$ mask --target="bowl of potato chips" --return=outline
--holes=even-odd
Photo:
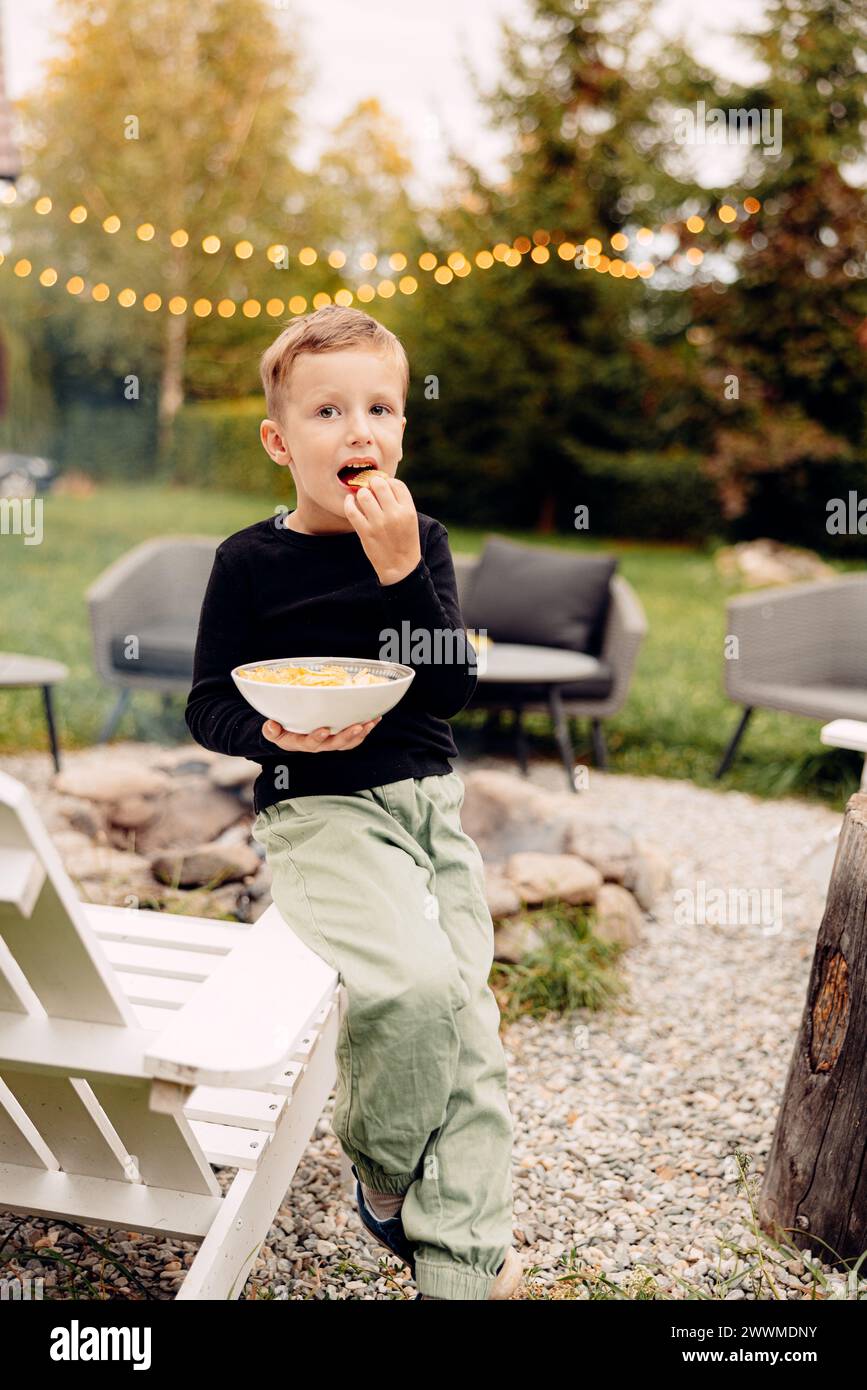
[[[265,717],[277,721],[285,730],[305,734],[324,726],[333,734],[353,724],[360,724],[385,713],[396,705],[406,692],[416,672],[410,667],[386,661],[337,657],[295,657],[248,662],[233,669],[231,675],[239,691],[251,706]]]

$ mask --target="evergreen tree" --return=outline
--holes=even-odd
[[[778,157],[758,143],[750,147],[744,187],[763,205],[755,217],[737,223],[737,279],[720,295],[713,286],[698,287],[693,294],[693,314],[705,344],[701,352],[708,381],[721,403],[710,465],[719,482],[729,517],[741,517],[763,489],[782,506],[799,487],[815,499],[829,460],[855,459],[864,446],[867,421],[864,385],[867,312],[867,223],[864,200],[865,165],[864,108],[867,97],[867,0],[772,0],[760,31],[743,37],[763,66],[764,75],[748,88],[719,90],[719,108],[778,112],[782,125],[782,146]],[[824,515],[814,533],[818,544],[824,532]]]
[[[417,400],[417,427],[425,455],[437,458],[437,482],[446,491],[459,477],[462,499],[478,521],[483,498],[496,488],[498,517],[514,525],[573,526],[574,507],[586,500],[585,466],[637,448],[667,448],[677,441],[665,422],[648,416],[651,367],[640,343],[650,312],[665,320],[675,311],[634,269],[648,255],[635,237],[638,229],[681,205],[692,190],[681,178],[665,170],[660,154],[669,134],[653,115],[664,68],[686,62],[681,49],[648,38],[650,7],[641,0],[625,0],[613,10],[601,1],[535,0],[527,31],[504,25],[503,79],[486,97],[495,124],[514,134],[506,182],[496,187],[466,161],[458,161],[459,180],[451,206],[442,216],[442,250],[461,249],[472,266],[463,283],[425,289],[424,364],[441,385],[438,401]],[[580,249],[595,237],[613,259],[610,237],[629,227],[628,273],[618,280]],[[498,243],[521,252],[521,264],[476,268],[475,251]]]

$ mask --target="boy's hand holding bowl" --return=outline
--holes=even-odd
[[[264,736],[286,751],[334,751],[354,747],[363,740],[385,713],[400,701],[416,674],[412,668],[395,662],[334,657],[301,657],[246,663],[230,672],[239,691],[253,708],[267,717],[262,729]]]
[[[331,736],[328,727],[323,727],[308,734],[300,734],[284,729],[277,721],[269,720],[263,725],[262,733],[284,751],[295,752],[313,752],[346,750],[359,745],[376,724],[380,723],[381,715],[360,725],[351,725]]]

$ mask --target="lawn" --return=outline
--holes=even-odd
[[[61,745],[65,747],[92,744],[117,693],[104,688],[93,670],[85,591],[94,578],[120,555],[145,538],[170,533],[227,535],[275,511],[273,498],[169,488],[104,486],[92,498],[45,497],[42,544],[25,546],[23,536],[0,535],[3,566],[1,649],[56,657],[70,666],[70,679],[55,692]],[[717,576],[711,553],[680,546],[559,536],[543,542],[563,547],[608,551],[619,556],[620,570],[640,595],[650,624],[627,705],[606,727],[611,771],[692,779],[697,784],[714,785],[713,771],[739,715],[722,688],[726,597],[734,591]],[[768,797],[791,792],[842,807],[845,798],[859,787],[860,756],[820,746],[818,722],[757,710],[724,785]],[[40,695],[37,691],[0,691],[0,754],[47,747]],[[170,740],[187,737],[180,694],[165,711],[158,695],[136,693],[115,737]],[[525,716],[533,749],[557,756],[548,718],[543,714]],[[485,532],[465,529],[444,516],[453,550],[479,552]],[[589,726],[572,721],[576,755],[589,760]],[[466,711],[454,720],[455,734],[481,719],[478,711]],[[492,527],[516,539],[542,544],[536,535]]]

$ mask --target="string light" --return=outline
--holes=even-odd
[[[511,246],[502,242],[490,249],[477,252],[471,262],[460,252],[453,252],[446,260],[447,267],[459,276],[469,274],[473,261],[478,268],[487,269],[498,259],[508,265],[520,264],[520,257],[537,248],[546,248],[554,238],[546,228],[536,228],[531,239],[523,235],[516,237]],[[315,265],[321,256],[332,269],[340,269],[347,264],[347,253],[335,248],[326,254],[306,245],[297,254],[297,262],[304,266]],[[263,252],[270,262],[287,264],[290,256],[289,248],[284,244],[272,244]],[[722,201],[715,213],[722,224],[730,224],[738,219],[738,212],[731,200]],[[233,245],[233,255],[240,260],[248,260],[257,252],[252,242],[244,238]],[[200,240],[201,251],[214,256],[223,246],[222,238],[210,233]],[[55,201],[43,193],[32,202],[33,211],[45,216],[53,210]],[[436,274],[439,262],[435,254],[427,250],[418,259],[419,269]],[[155,225],[146,221],[136,228],[135,235],[142,242],[153,241],[158,234]],[[409,263],[407,255],[400,250],[385,257],[391,270],[403,271]],[[381,259],[376,253],[367,250],[358,257],[359,268],[366,271],[374,270]],[[581,243],[564,240],[556,248],[562,260],[573,259]],[[190,234],[185,228],[177,228],[168,236],[172,245],[179,249],[189,244]],[[609,240],[614,252],[625,252],[630,242],[625,232],[616,231]],[[692,215],[683,224],[688,232],[695,234],[705,229],[706,222],[702,216]],[[121,227],[121,219],[113,213],[101,222],[102,231],[114,235]],[[82,223],[88,219],[88,209],[79,203],[66,214],[73,223]],[[760,210],[761,204],[757,198],[749,196],[741,203],[745,213],[750,217]],[[651,228],[641,227],[635,234],[636,241],[643,245],[650,243],[656,234]],[[12,204],[20,199],[16,189],[11,185],[0,194],[0,203]],[[597,237],[584,242],[585,253],[599,255],[602,249]],[[668,224],[660,230],[676,232],[677,224]],[[533,255],[535,263],[544,263],[546,258]],[[453,257],[461,257],[461,265],[454,264]],[[575,251],[567,252],[574,244]]]
[[[476,252],[471,261],[460,249],[450,252],[442,264],[431,250],[422,252],[417,259],[418,267],[442,286],[469,275],[474,268],[489,269],[498,261],[511,268],[521,264],[525,256],[540,266],[552,259],[548,244],[563,234],[537,227],[531,239],[519,234],[511,246],[504,241]],[[583,243],[562,239],[554,242],[559,259],[616,279],[651,279],[657,267],[651,260],[636,261],[605,255],[599,237],[587,237]],[[420,285],[416,277],[407,273],[396,282],[387,276],[374,283],[365,282],[352,290],[344,286],[334,292],[318,291],[311,300],[314,309],[330,303],[349,305],[416,293]],[[215,305],[208,298],[196,298],[190,306],[186,298],[176,294],[165,305],[173,315],[180,316],[190,312],[203,319],[215,311],[222,318],[232,318],[239,307],[246,318],[257,318],[263,311],[262,302],[251,298],[238,302],[226,296]],[[295,294],[284,303],[283,298],[269,297],[263,310],[272,318],[306,313],[308,298]],[[140,296],[127,286],[116,294],[117,303],[126,308],[139,303],[149,313],[163,308],[163,297],[154,292]],[[692,245],[682,255],[675,250],[664,264],[684,259],[691,266],[701,265],[706,252]],[[721,204],[716,213],[720,222],[730,223],[738,219],[738,210],[730,201]],[[54,267],[45,267],[36,278],[47,289],[59,283],[59,274]],[[90,298],[103,303],[111,297],[110,286],[100,281],[90,288]],[[612,251],[627,251],[631,237],[619,230],[609,238]],[[74,274],[65,282],[66,291],[75,297],[85,291],[85,280]],[[233,248],[237,259],[250,259],[255,249],[249,240],[240,240]],[[140,223],[134,234],[141,241],[151,241],[157,233],[153,223]],[[706,220],[694,214],[681,225],[693,235],[705,229]],[[407,255],[396,251],[387,258],[391,270],[399,271],[409,266]],[[28,258],[21,258],[12,267],[16,277],[27,278],[34,268]],[[357,258],[363,269],[374,270],[382,259],[368,250]],[[315,265],[320,254],[310,245],[297,254],[302,265]],[[275,244],[268,248],[267,256],[274,264],[289,254],[287,246]],[[346,264],[346,253],[336,249],[328,253],[327,262],[335,270]],[[641,227],[634,234],[635,243],[647,245],[656,235],[651,228]],[[111,235],[118,231],[122,222],[114,213],[102,221],[102,228]],[[189,243],[187,230],[178,227],[171,235],[171,243],[178,248]],[[52,200],[44,195],[34,202],[34,210],[45,216],[53,208]],[[219,237],[207,236],[200,245],[209,254],[215,254],[222,244]],[[743,212],[750,217],[761,209],[759,200],[751,196],[743,200]],[[87,209],[80,204],[67,215],[75,223],[87,219]],[[678,235],[678,224],[666,224],[661,231]],[[6,190],[0,194],[0,202],[13,203]],[[0,253],[0,266],[7,259]]]

